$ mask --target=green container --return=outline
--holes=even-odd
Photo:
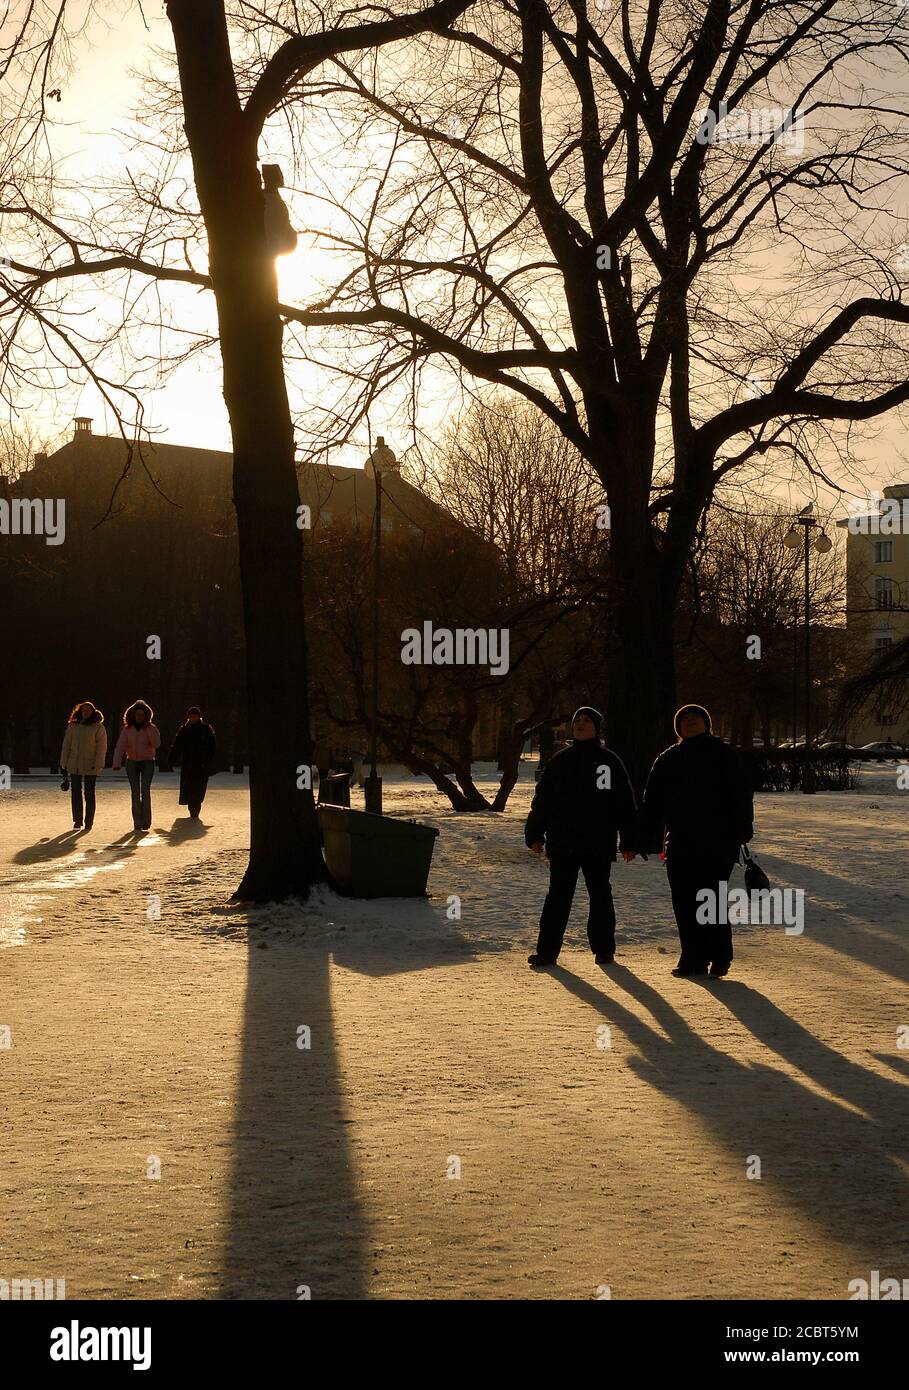
[[[318,809],[328,871],[341,893],[357,898],[425,896],[435,840],[439,832],[436,828],[414,822],[323,803]]]

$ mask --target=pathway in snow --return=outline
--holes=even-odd
[[[237,778],[215,779],[198,834],[177,809],[175,778],[155,780],[155,833],[137,844],[120,837],[129,823],[127,789],[109,774],[102,783],[97,824],[90,836],[66,836],[68,800],[52,781],[20,783],[0,797],[0,1030],[5,1143],[0,1175],[0,1277],[65,1278],[68,1296],[176,1297],[390,1297],[596,1297],[608,1285],[613,1297],[845,1297],[851,1278],[909,1274],[906,1082],[909,1050],[898,1046],[898,1028],[907,1026],[907,799],[886,767],[868,772],[854,794],[760,797],[756,851],[775,883],[806,890],[806,932],[796,937],[772,927],[739,931],[734,978],[714,984],[673,980],[674,946],[664,872],[656,862],[615,866],[621,963],[608,972],[593,965],[577,907],[560,970],[537,976],[525,964],[545,886],[545,868],[525,851],[520,830],[531,788],[520,785],[505,816],[456,817],[416,778],[386,785],[387,810],[434,820],[440,827],[428,901],[355,903],[323,892],[315,902],[251,912],[226,903],[244,862],[247,794]],[[461,920],[447,916],[453,895],[461,899]]]

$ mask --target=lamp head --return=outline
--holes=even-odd
[[[384,436],[380,435],[377,438],[376,447],[369,456],[367,462],[373,473],[380,473],[384,471],[397,471],[398,463],[395,453],[385,442]]]

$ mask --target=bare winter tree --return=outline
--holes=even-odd
[[[904,226],[892,205],[907,165],[905,104],[889,94],[906,86],[909,23],[902,7],[827,0],[780,5],[774,0],[623,0],[611,6],[581,0],[482,0],[459,25],[434,38],[406,77],[374,60],[337,60],[312,89],[346,115],[343,149],[368,141],[384,155],[372,180],[373,204],[341,234],[326,224],[323,236],[348,259],[332,291],[292,315],[300,325],[348,332],[347,349],[372,334],[384,353],[417,354],[518,393],[551,421],[600,476],[612,507],[610,722],[626,730],[639,778],[665,736],[674,702],[673,612],[698,523],[720,480],[766,466],[818,475],[835,453],[848,454],[857,426],[909,400],[908,306],[903,302]]]
[[[608,623],[609,511],[599,478],[554,423],[542,417],[533,405],[510,392],[482,391],[443,435],[428,482],[441,503],[477,535],[495,545],[501,554],[511,599],[499,618],[512,624],[514,651],[524,653],[516,679],[502,684],[499,756],[502,780],[495,799],[495,809],[502,809],[517,779],[520,755],[529,733],[539,731],[542,738],[581,701],[600,701],[606,685],[605,652]],[[617,730],[618,751],[622,752],[622,730]]]
[[[472,532],[498,547],[515,588],[527,595],[570,598],[597,567],[609,543],[609,516],[601,482],[552,422],[542,419],[535,407],[508,393],[497,392],[477,398],[444,434],[426,484],[440,502]]]
[[[47,444],[43,437],[37,434],[27,420],[10,427],[0,427],[0,483],[7,487],[14,485],[22,475],[31,468],[36,452],[47,449]]]
[[[897,719],[909,711],[909,638],[904,638],[881,650],[858,672],[843,684],[837,709],[837,716],[844,728],[852,718],[860,718],[869,706],[878,709],[886,708]]]
[[[515,466],[520,429],[507,402],[500,449],[488,455],[471,447],[485,437],[492,447],[489,415],[471,411],[454,437],[444,442],[437,482],[441,496],[476,523],[477,531],[459,526],[441,512],[433,524],[384,541],[381,617],[381,697],[376,727],[382,746],[414,773],[427,776],[458,812],[504,810],[518,777],[521,753],[529,733],[541,723],[555,721],[603,682],[603,665],[591,565],[570,567],[566,558],[581,532],[588,552],[598,546],[589,539],[589,510],[572,524],[550,528],[548,512],[540,504],[546,489],[532,461],[550,457],[545,443],[541,450],[538,430],[521,468]],[[369,685],[372,577],[369,564],[350,563],[356,544],[345,526],[317,531],[308,552],[310,609],[309,628],[318,655],[311,684],[319,717],[352,734],[373,727]],[[436,626],[480,632],[506,628],[509,637],[507,669],[490,670],[483,662],[413,665],[401,661],[401,638],[406,629],[420,629],[428,616]],[[495,747],[502,777],[491,799],[474,778],[473,762]],[[536,514],[538,527],[512,548],[507,544],[507,514]],[[558,516],[565,521],[565,500],[558,499]]]
[[[119,275],[199,286],[213,292],[227,409],[231,428],[247,655],[251,809],[251,860],[236,896],[261,902],[305,891],[324,874],[314,802],[304,771],[311,762],[299,506],[293,426],[285,378],[282,313],[277,298],[274,246],[268,238],[258,149],[265,124],[312,72],[332,59],[365,47],[382,48],[428,30],[441,31],[465,10],[470,0],[450,0],[352,25],[315,7],[303,18],[289,5],[270,23],[257,7],[241,4],[232,11],[234,38],[242,52],[235,66],[224,0],[168,0],[166,7],[176,52],[178,129],[164,131],[175,105],[161,105],[159,131],[163,167],[173,162],[168,134],[188,148],[193,172],[193,201],[187,191],[168,205],[161,195],[161,182],[133,190],[139,209],[132,226],[118,223],[114,202],[99,199],[81,220],[68,208],[58,210],[50,184],[39,186],[37,158],[54,59],[66,38],[64,4],[29,6],[13,38],[0,79],[16,70],[17,111],[4,129],[2,210],[5,235],[18,254],[4,256],[0,321],[3,325],[2,357],[9,373],[34,371],[28,356],[41,338],[57,366],[90,374],[113,406],[117,388],[93,362],[119,331],[98,332],[89,347],[66,322],[65,286]],[[202,236],[206,268],[193,266],[181,231],[187,219]],[[136,300],[130,290],[124,293],[124,313],[136,316]]]
[[[726,497],[715,505],[693,552],[688,590],[680,607],[679,640],[685,648],[679,662],[687,680],[699,683],[683,693],[695,698],[699,693],[716,712],[728,714],[735,741],[751,748],[754,729],[759,728],[765,748],[772,745],[771,720],[787,726],[794,710],[793,685],[798,679],[804,643],[803,551],[788,548],[783,540],[792,525],[791,514],[782,508],[756,510],[743,499]],[[811,568],[809,593],[812,628],[826,630],[844,622],[845,557],[835,550]],[[830,642],[819,642],[815,633],[814,682],[829,689],[837,675]],[[797,687],[799,708],[802,700],[800,681]]]

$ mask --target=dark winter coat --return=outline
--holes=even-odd
[[[660,753],[651,768],[642,803],[642,847],[646,850],[656,848],[666,830],[665,847],[668,857],[706,857],[719,853],[732,853],[753,837],[753,796],[752,789],[736,751],[709,732],[683,740]]]
[[[602,851],[613,861],[616,857],[616,838],[620,837],[622,850],[634,848],[637,807],[626,768],[618,756],[595,739],[575,742],[553,755],[542,771],[525,825],[525,842],[529,846],[536,842],[545,842],[547,856],[559,851],[573,851],[579,854]]]
[[[184,723],[178,731],[169,754],[169,763],[181,765],[179,805],[201,804],[206,792],[208,778],[211,773],[216,751],[216,740],[213,728],[203,720],[197,723]]]

